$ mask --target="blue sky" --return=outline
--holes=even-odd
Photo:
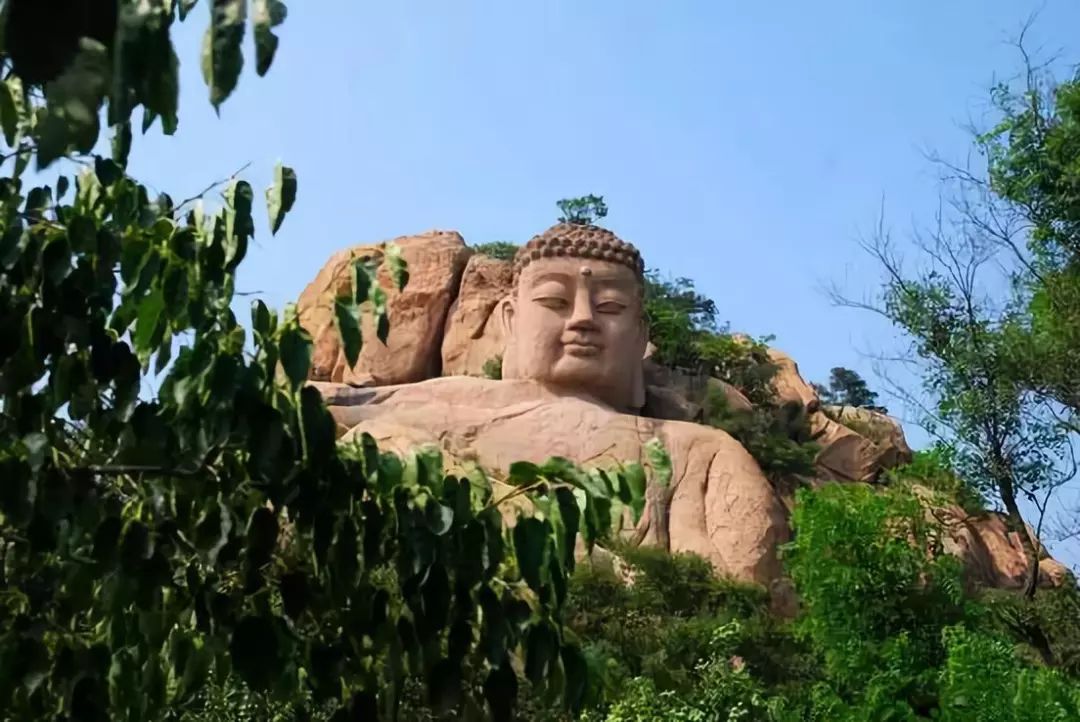
[[[857,247],[856,238],[873,227],[884,197],[887,217],[899,232],[932,215],[937,201],[936,170],[924,157],[928,149],[962,160],[970,145],[964,123],[985,118],[988,88],[994,77],[1016,73],[1020,56],[1008,44],[1032,10],[1041,10],[1030,37],[1034,49],[1076,60],[1080,7],[1074,0],[1010,0],[773,2],[566,0],[555,2],[366,2],[293,0],[274,67],[266,78],[255,77],[251,55],[239,88],[217,117],[207,101],[197,58],[208,2],[180,30],[181,115],[179,135],[163,139],[156,130],[135,145],[132,173],[180,199],[250,163],[244,177],[264,187],[277,159],[297,169],[299,202],[276,238],[263,225],[243,270],[241,285],[280,308],[296,296],[332,252],[342,247],[435,228],[460,230],[468,242],[524,241],[554,222],[558,198],[591,193],[603,194],[611,210],[606,224],[642,250],[649,266],[694,279],[735,330],[769,335],[796,359],[807,379],[826,380],[830,366],[848,366],[875,380],[867,353],[893,344],[892,329],[868,313],[834,308],[820,288],[834,281],[856,296],[873,289],[880,271]],[[908,427],[916,445],[926,436]]]

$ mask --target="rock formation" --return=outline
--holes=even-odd
[[[352,288],[351,262],[355,259],[380,260],[387,244],[355,246],[335,253],[300,296],[297,309],[301,322],[315,338],[312,379],[362,386],[417,382],[439,374],[445,321],[449,310],[458,295],[459,282],[471,252],[457,232],[430,231],[419,235],[399,237],[390,242],[399,247],[408,266],[409,280],[404,290],[397,291],[385,269],[380,269],[377,280],[388,296],[388,315],[391,320],[390,331],[385,345],[377,341],[370,314],[363,314],[361,320],[362,337],[365,341],[356,365],[348,367],[333,321],[334,297],[350,294]]]
[[[711,387],[722,391],[731,409],[753,408],[741,391],[721,380],[664,368],[651,360],[641,316],[641,259],[634,248],[603,229],[557,225],[528,244],[513,263],[473,254],[457,233],[437,231],[394,239],[409,266],[410,282],[401,293],[392,289],[389,278],[379,278],[389,297],[390,334],[385,345],[378,342],[366,316],[362,321],[365,342],[358,364],[348,369],[331,319],[333,296],[350,290],[349,258],[379,258],[386,244],[359,246],[335,254],[300,297],[300,320],[316,339],[312,380],[320,388],[343,434],[371,433],[385,448],[401,451],[416,443],[437,442],[451,461],[477,462],[496,476],[514,460],[542,461],[557,454],[587,466],[641,460],[643,444],[655,436],[666,442],[676,472],[668,494],[650,507],[631,537],[675,550],[694,551],[709,559],[720,572],[762,583],[784,595],[777,546],[789,537],[790,480],[768,480],[742,446],[725,432],[700,424],[703,400]],[[812,481],[879,482],[883,472],[912,458],[899,425],[887,416],[863,409],[824,407],[791,358],[777,349],[768,349],[777,399],[802,413],[819,448]],[[974,579],[990,586],[1020,587],[1027,566],[1021,548],[998,514],[967,518],[956,507],[935,507],[950,523],[949,551],[963,558]],[[1043,583],[1058,584],[1067,576],[1063,567],[1047,557],[1040,565]],[[503,381],[483,379],[485,363],[503,358]]]

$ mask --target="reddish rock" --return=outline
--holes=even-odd
[[[501,325],[495,313],[496,305],[510,293],[512,280],[512,263],[482,255],[474,255],[469,260],[461,279],[460,289],[448,315],[442,340],[441,353],[443,375],[459,375],[482,376],[487,362],[503,355],[504,340]]]
[[[419,235],[399,237],[390,242],[398,245],[408,266],[409,280],[403,291],[397,291],[385,267],[378,272],[378,284],[387,292],[390,329],[386,344],[378,340],[372,315],[366,308],[361,311],[362,349],[355,367],[348,367],[333,320],[334,297],[352,292],[351,262],[355,259],[381,259],[387,244],[360,245],[335,253],[301,295],[297,305],[301,323],[314,338],[314,351],[311,378],[318,381],[337,381],[359,386],[381,385],[419,381],[438,375],[443,332],[446,316],[456,294],[461,276],[471,253],[458,233],[450,231],[430,231]]]

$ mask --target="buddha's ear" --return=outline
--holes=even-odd
[[[495,312],[504,338],[509,339],[513,334],[513,323],[516,310],[512,293],[500,301],[495,308]]]
[[[493,312],[497,315],[496,320],[501,328],[503,341],[501,378],[506,379],[517,378],[517,366],[514,335],[514,326],[516,307],[512,294],[499,302]]]

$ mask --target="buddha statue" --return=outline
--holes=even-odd
[[[559,224],[528,242],[514,258],[514,283],[511,295],[501,303],[499,311],[507,346],[503,355],[503,379],[527,378],[569,392],[587,395],[619,411],[635,413],[645,404],[642,360],[649,337],[643,308],[643,263],[637,249],[619,239],[610,231],[590,225]]]
[[[506,343],[501,380],[454,375],[394,386],[358,388],[339,383],[317,383],[340,429],[347,435],[370,433],[383,448],[402,453],[415,444],[437,443],[448,460],[478,464],[496,478],[516,460],[542,462],[555,455],[585,466],[603,467],[633,461],[645,463],[647,442],[658,437],[672,459],[673,479],[666,489],[649,489],[647,507],[636,528],[626,531],[632,541],[701,554],[721,573],[771,586],[782,574],[775,549],[788,538],[787,512],[780,498],[748,452],[724,431],[694,423],[653,418],[641,413],[645,400],[642,361],[649,335],[644,311],[644,266],[639,252],[609,231],[595,226],[559,224],[530,240],[514,258],[512,293],[496,307]]]

